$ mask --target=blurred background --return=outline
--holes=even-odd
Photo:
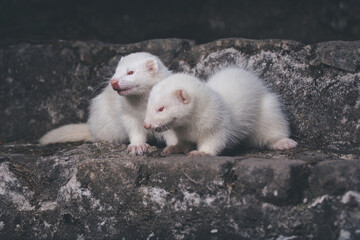
[[[114,43],[127,43],[158,38],[183,38],[196,40],[198,44],[221,38],[234,37],[257,39],[275,38],[280,39],[291,39],[306,43],[312,43],[331,40],[360,40],[360,0],[303,0],[299,1],[283,0],[160,0],[132,0],[128,1],[120,0],[76,0],[0,0],[0,42],[5,43],[23,41],[66,40],[96,40]]]

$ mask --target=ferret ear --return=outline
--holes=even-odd
[[[175,95],[179,101],[185,104],[188,104],[189,102],[189,96],[185,90],[182,90],[180,89],[175,91]]]
[[[154,74],[156,73],[158,69],[158,65],[156,59],[152,58],[148,58],[150,59],[147,59],[145,65],[146,63],[146,67],[148,71]]]

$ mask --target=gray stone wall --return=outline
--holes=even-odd
[[[155,40],[125,45],[96,42],[67,42],[61,41],[32,44],[28,43],[9,45],[0,48],[0,142],[0,239],[279,239],[360,239],[360,113],[360,42],[328,42],[308,45],[286,40],[266,40],[224,39],[200,45],[188,40],[166,39]],[[64,124],[86,121],[89,100],[99,92],[113,72],[120,57],[135,51],[147,51],[159,56],[173,72],[184,71],[205,79],[218,68],[229,65],[241,65],[259,75],[271,89],[280,95],[289,117],[293,138],[300,143],[298,148],[287,151],[250,150],[234,153],[230,156],[188,158],[184,155],[160,156],[161,148],[153,145],[143,157],[131,157],[125,151],[126,145],[102,143],[80,143],[39,146],[36,141],[46,131]]]
[[[4,113],[0,121],[0,140],[4,142],[19,140],[34,141],[47,131],[57,126],[73,122],[86,122],[89,100],[97,94],[112,75],[117,62],[121,56],[138,51],[147,51],[158,55],[173,72],[184,71],[205,79],[216,69],[229,65],[241,65],[256,73],[266,81],[267,85],[281,96],[290,121],[293,138],[303,143],[340,149],[352,146],[359,146],[360,132],[359,112],[360,104],[360,71],[360,42],[330,42],[308,45],[286,40],[264,40],[226,39],[200,45],[188,40],[170,39],[166,40],[156,40],[127,45],[107,44],[96,42],[57,42],[42,44],[25,44],[11,45],[0,49],[0,78],[3,83],[0,87],[1,99],[0,111]]]

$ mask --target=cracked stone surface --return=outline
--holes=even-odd
[[[265,40],[225,39],[200,45],[188,40],[164,39],[125,45],[96,42],[51,42],[39,44],[17,44],[0,47],[0,109],[2,113],[0,121],[0,239],[279,239],[360,239],[360,233],[360,56],[360,42],[330,42],[308,45],[286,40]],[[162,146],[152,146],[143,157],[131,157],[126,152],[126,146],[106,143],[75,143],[40,146],[35,141],[47,131],[63,124],[86,121],[88,101],[98,93],[106,79],[110,77],[119,57],[136,51],[148,51],[159,56],[171,70],[189,72],[205,80],[215,69],[229,65],[241,65],[258,74],[282,99],[289,117],[293,138],[300,143],[299,148],[287,151],[251,150],[239,150],[220,157],[188,157],[184,155],[160,156]]]

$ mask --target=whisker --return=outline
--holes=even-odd
[[[90,95],[93,96],[95,95],[100,88],[102,88],[110,82],[108,81],[104,81],[104,82],[97,84],[95,88],[91,91]]]
[[[104,64],[102,64],[99,70],[99,74],[103,75],[104,77],[99,84],[98,83],[92,92],[91,95],[97,94],[96,93],[99,89],[104,87],[104,86],[108,84],[113,75],[114,71],[114,69],[111,69],[108,65]]]
[[[107,81],[103,81],[103,82],[98,84],[91,93],[91,95],[94,95],[98,90],[99,89],[103,87],[109,83],[109,80],[105,80]]]
[[[107,71],[112,74],[114,71],[114,69],[112,69],[107,65],[102,66],[105,68],[106,68]]]

